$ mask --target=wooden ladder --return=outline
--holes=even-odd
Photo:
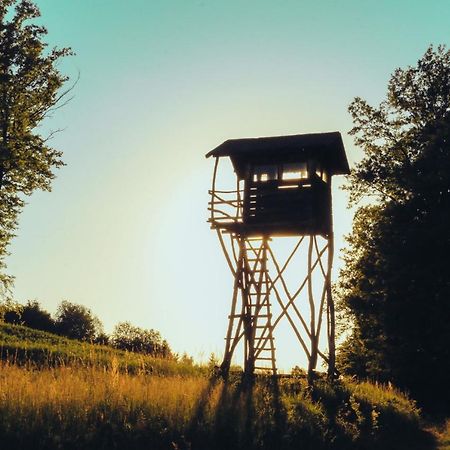
[[[270,297],[270,279],[267,264],[267,237],[245,238],[245,261],[243,275],[243,292],[244,306],[243,310],[247,352],[246,359],[246,370],[253,372],[277,374]]]

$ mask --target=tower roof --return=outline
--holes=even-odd
[[[228,140],[206,154],[206,157],[230,157],[238,177],[243,177],[245,166],[249,164],[290,162],[299,159],[305,159],[314,158],[333,175],[346,174],[350,172],[340,132],[329,132],[325,133],[318,133],[268,137],[233,139]]]

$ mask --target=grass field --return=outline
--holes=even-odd
[[[4,359],[0,368],[0,432],[2,449],[220,449],[388,449],[434,449],[432,434],[422,431],[419,412],[414,403],[394,388],[342,380],[333,384],[318,378],[313,389],[309,389],[303,377],[278,379],[259,377],[252,384],[242,382],[238,376],[226,383],[207,377],[207,369],[175,361],[163,361],[127,354],[102,347],[82,344],[18,327],[0,326],[0,343]]]

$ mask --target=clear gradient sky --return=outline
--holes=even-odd
[[[67,166],[58,171],[52,193],[38,193],[29,198],[7,261],[9,273],[16,276],[14,295],[21,302],[35,298],[52,313],[63,298],[86,305],[102,320],[108,333],[119,320],[159,330],[176,352],[186,352],[205,361],[211,352],[222,353],[232,282],[216,237],[205,221],[212,165],[203,155],[226,139],[341,130],[351,164],[362,156],[347,133],[352,123],[346,108],[354,96],[361,96],[376,104],[383,98],[389,76],[395,68],[414,64],[430,44],[450,44],[450,0],[368,1],[335,1],[87,0],[37,0],[51,45],[71,46],[77,54],[61,64],[61,70],[75,78],[80,73],[72,102],[56,114],[41,130],[66,128],[53,139],[53,145],[63,151]],[[336,179],[334,196],[335,228],[338,248],[344,246],[342,235],[350,231],[352,215],[346,208],[345,194],[336,188],[344,181]],[[287,369],[297,362],[287,355],[279,364]],[[340,264],[337,255],[335,265],[335,278]]]

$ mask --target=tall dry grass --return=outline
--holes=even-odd
[[[63,365],[37,369],[32,363],[20,366],[6,362],[0,367],[0,432],[2,449],[217,449],[341,449],[414,448],[420,437],[418,429],[418,412],[413,403],[396,391],[386,387],[348,383],[331,384],[319,380],[313,390],[308,389],[305,381],[288,379],[275,381],[268,378],[259,379],[252,384],[244,384],[238,379],[225,383],[202,376],[152,376],[145,369],[131,373],[121,370],[118,360],[113,359],[108,368],[91,365]],[[392,429],[398,430],[392,436]]]
[[[161,448],[172,445],[173,440],[182,435],[193,414],[197,399],[206,388],[208,382],[207,378],[171,376],[166,377],[150,376],[145,373],[131,375],[120,371],[117,363],[113,363],[111,369],[103,369],[93,366],[63,366],[38,370],[4,363],[0,370],[0,433],[2,437],[2,449],[5,442],[13,448],[119,448],[123,445],[139,448],[144,444],[152,441]]]

